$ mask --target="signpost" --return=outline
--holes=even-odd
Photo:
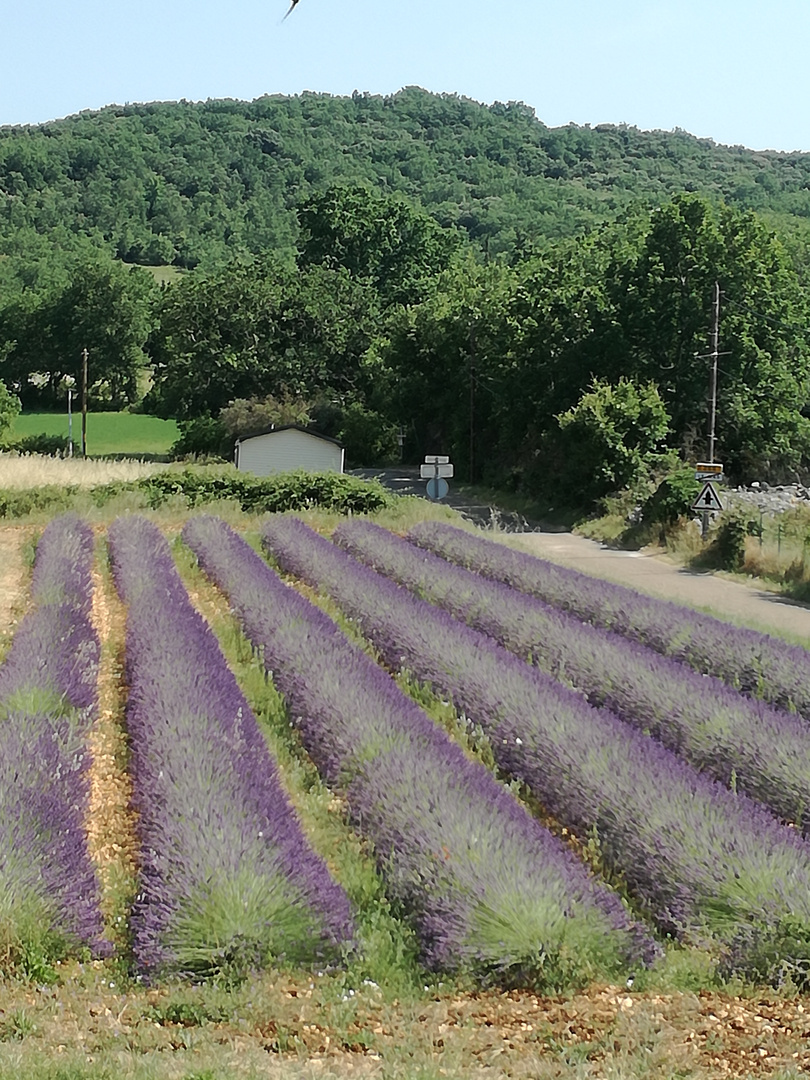
[[[443,477],[429,479],[426,488],[428,497],[433,501],[439,501],[445,497],[449,491],[449,486],[447,482]]]
[[[423,464],[420,469],[420,474],[422,479],[429,479],[435,477],[452,478],[454,474],[454,468],[452,464],[446,463],[437,463],[433,464]]]
[[[420,477],[427,480],[426,491],[428,498],[434,501],[439,501],[447,496],[449,489],[446,478],[452,478],[454,474],[454,468],[450,461],[448,456],[438,455],[426,455],[425,460],[420,469]]]
[[[722,479],[723,473],[723,464],[716,462],[698,462],[695,467],[695,478],[699,480],[718,480]]]
[[[723,465],[718,461],[699,461],[694,469],[694,477],[697,480],[723,480]]]
[[[705,513],[720,512],[724,509],[718,494],[713,484],[710,481],[705,483],[699,495],[693,504],[692,509],[699,512]]]
[[[704,540],[708,532],[708,526],[710,514],[723,511],[723,505],[712,481],[707,481],[692,506],[693,511],[700,513],[702,521],[702,536]]]
[[[73,391],[72,387],[67,387],[67,404],[68,426],[68,457],[73,458],[73,443],[72,420],[72,399]]]

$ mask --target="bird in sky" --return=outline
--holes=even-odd
[[[291,4],[289,9],[284,17],[283,22],[289,16],[300,1],[301,0],[291,0]]]

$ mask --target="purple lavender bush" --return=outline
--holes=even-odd
[[[810,733],[804,720],[737,693],[721,680],[697,674],[687,667],[623,637],[583,623],[571,615],[501,583],[466,570],[416,546],[371,523],[356,519],[339,525],[332,539],[359,560],[491,637],[518,656],[530,659],[545,672],[583,692],[591,704],[607,707],[620,718],[653,735],[695,767],[762,802],[778,816],[801,827],[805,834],[810,828]]]
[[[354,825],[372,841],[390,898],[414,922],[425,966],[439,970],[468,970],[501,983],[528,982],[559,986],[610,973],[652,958],[656,950],[648,934],[629,920],[618,897],[594,879],[564,845],[538,824],[483,766],[473,762],[362,650],[352,644],[327,616],[280,579],[241,538],[215,517],[190,518],[182,533],[204,570],[225,592],[284,697],[303,742],[326,782],[344,792]]]
[[[129,686],[127,720],[131,742],[134,801],[140,820],[140,886],[132,917],[133,949],[138,968],[149,976],[170,970],[194,975],[239,978],[250,970],[276,962],[311,964],[336,961],[351,944],[354,928],[347,896],[331,879],[324,862],[311,850],[285,794],[261,731],[209,627],[191,605],[161,532],[143,517],[119,518],[108,530],[115,582],[127,607],[126,669]]]
[[[53,520],[44,531],[38,542],[32,580],[32,596],[37,604],[68,602],[88,615],[91,610],[92,596],[93,534],[91,527],[72,514],[66,514]]]
[[[778,978],[781,965],[810,961],[810,845],[748,797],[734,793],[692,769],[663,746],[526,664],[484,635],[464,625],[367,568],[292,517],[276,517],[262,526],[263,544],[284,569],[332,596],[392,667],[408,670],[446,695],[488,735],[497,764],[507,774],[522,780],[557,821],[581,836],[596,836],[604,867],[622,877],[644,912],[663,930],[689,941],[713,942],[723,958],[749,973]],[[738,941],[757,944],[740,951]]]
[[[87,813],[89,757],[85,743],[95,714],[100,643],[89,619],[93,538],[91,529],[70,514],[49,523],[37,548],[32,588],[34,607],[21,621],[0,674],[0,955],[14,966],[34,972],[61,956],[85,947],[100,955],[107,951],[102,932],[98,885],[87,847],[84,821]]]
[[[643,595],[627,587],[597,579],[438,522],[422,522],[412,528],[407,537],[416,544],[462,566],[572,613],[578,618],[624,636],[691,666],[702,674],[712,675],[750,695],[810,718],[810,652],[766,634],[733,625],[670,602]]]

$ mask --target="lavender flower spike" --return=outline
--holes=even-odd
[[[695,668],[699,673],[712,675],[747,693],[785,709],[795,710],[810,720],[810,652],[763,633],[732,625],[707,615],[549,562],[442,523],[422,522],[409,531],[409,540],[445,558],[566,610],[583,620],[622,635]]]
[[[46,961],[88,945],[99,956],[110,948],[103,940],[98,885],[89,855],[84,828],[88,797],[86,741],[95,711],[100,643],[89,620],[93,542],[92,530],[71,514],[53,520],[44,531],[37,549],[32,588],[34,607],[20,623],[0,675],[0,933],[11,954],[39,955]]]
[[[108,531],[116,583],[128,607],[126,667],[130,689],[127,717],[132,744],[132,767],[135,801],[140,817],[140,891],[132,916],[135,962],[149,976],[168,969],[199,975],[241,972],[273,962],[312,964],[338,959],[354,934],[347,895],[331,880],[324,862],[311,851],[281,786],[277,771],[255,718],[226,663],[211,630],[193,608],[178,575],[165,539],[154,525],[140,517],[119,518]]]
[[[583,623],[571,615],[494,580],[466,570],[363,520],[341,523],[332,539],[360,560],[491,637],[522,658],[529,658],[550,675],[580,689],[592,704],[606,706],[624,720],[653,735],[695,767],[759,800],[777,815],[810,832],[810,730],[803,719],[742,695],[718,679],[699,675],[686,666],[616,634]]]
[[[285,698],[304,743],[327,782],[343,790],[354,822],[372,843],[391,898],[409,914],[418,933],[425,965],[440,970],[468,970],[502,983],[538,981],[550,987],[607,975],[652,956],[656,950],[649,936],[629,920],[618,898],[603,886],[480,765],[471,761],[364,652],[351,644],[329,618],[279,579],[248,545],[217,519],[200,517],[188,521],[182,534],[205,570],[227,594]]]
[[[774,971],[781,963],[810,963],[810,845],[749,798],[732,793],[681,762],[676,756],[605,709],[597,709],[492,641],[368,569],[292,517],[275,517],[263,526],[263,542],[286,570],[329,592],[392,666],[409,670],[453,699],[456,706],[487,732],[499,767],[524,782],[557,820],[581,835],[596,831],[604,864],[623,877],[645,912],[664,930],[690,940],[713,941],[724,960],[739,956],[749,972]],[[761,943],[738,953],[736,943],[742,939]]]

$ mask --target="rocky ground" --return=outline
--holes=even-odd
[[[767,516],[779,514],[803,504],[810,506],[810,489],[800,484],[771,486],[764,482],[752,484],[748,487],[729,488],[724,492],[728,497],[730,504],[752,509]]]

